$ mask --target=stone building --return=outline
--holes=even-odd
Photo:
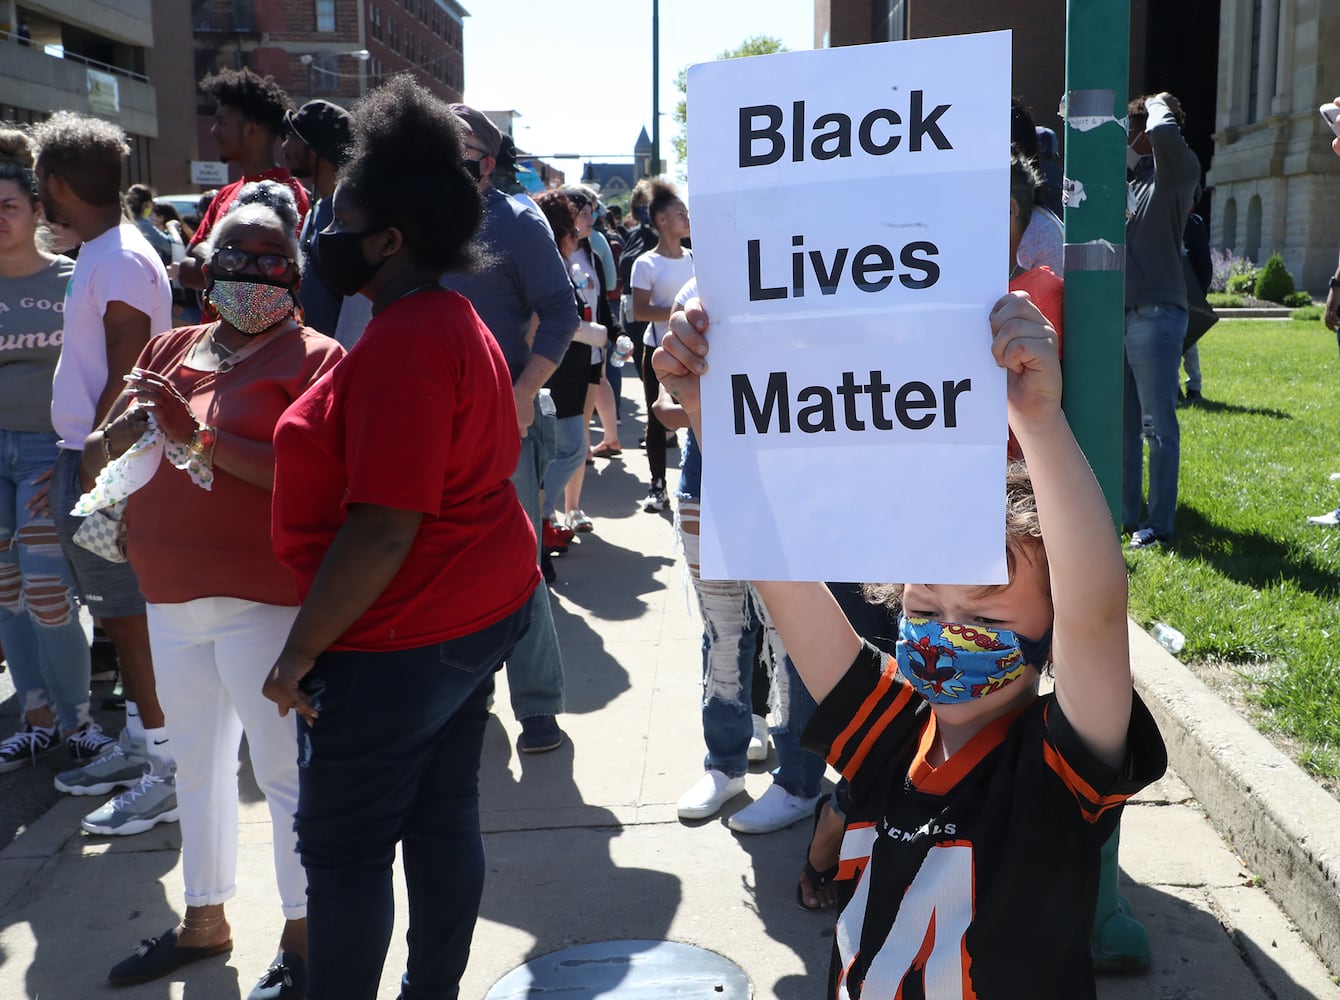
[[[1259,261],[1278,250],[1301,288],[1323,289],[1335,270],[1340,240],[1340,162],[1329,148],[1330,133],[1318,112],[1318,105],[1340,94],[1340,14],[1333,0],[1221,0],[1221,30],[1217,78],[1219,98],[1213,165],[1209,175],[1216,206],[1212,226],[1212,243]]]

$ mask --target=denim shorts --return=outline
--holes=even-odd
[[[139,590],[137,578],[129,562],[113,563],[95,555],[73,541],[73,536],[83,519],[70,513],[83,491],[79,482],[80,451],[62,448],[57,458],[51,482],[49,501],[62,548],[73,570],[82,601],[93,615],[103,618],[126,618],[145,614],[145,601]]]

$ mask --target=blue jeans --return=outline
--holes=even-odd
[[[523,609],[471,635],[431,646],[395,652],[326,652],[301,684],[320,714],[313,724],[297,723],[299,756],[298,847],[308,879],[309,996],[369,1000],[375,998],[394,922],[392,867],[397,843],[401,844],[409,907],[408,956],[401,997],[446,1000],[457,997],[482,896],[484,860],[478,805],[478,770],[494,673],[526,629],[529,611]]]
[[[1128,308],[1125,315],[1122,459],[1122,524],[1149,528],[1161,539],[1173,536],[1180,456],[1180,434],[1176,409],[1181,353],[1187,325],[1187,310],[1175,306],[1143,305]],[[1147,516],[1141,520],[1143,441],[1149,444],[1149,483]],[[1150,421],[1148,431],[1143,427],[1146,416]]]
[[[556,419],[555,439],[556,453],[543,476],[544,496],[543,515],[545,519],[553,519],[556,503],[563,509],[564,488],[573,475],[585,462],[588,450],[585,417],[580,414]]]
[[[540,715],[557,715],[563,711],[563,665],[546,584],[541,580],[530,600],[531,626],[506,662],[511,702],[515,718],[519,720]],[[538,564],[542,545],[540,491],[543,474],[553,456],[555,448],[555,417],[541,415],[537,402],[535,419],[521,445],[521,453],[512,480],[520,502],[530,518],[537,537],[536,559]]]
[[[41,487],[34,485],[35,478],[53,468],[58,452],[56,433],[0,430],[0,640],[14,674],[15,685],[25,712],[49,704],[55,711],[62,729],[72,730],[89,720],[90,663],[88,642],[78,617],[75,578],[62,550],[51,513],[36,517],[27,510],[27,503]]]
[[[751,698],[757,634],[761,625],[773,667],[770,688],[770,729],[780,765],[773,773],[774,781],[791,794],[804,798],[817,796],[825,767],[824,758],[800,748],[799,739],[817,706],[796,672],[752,587],[741,581],[700,580],[698,576],[699,535],[683,527],[698,520],[698,501],[681,497],[678,510],[680,535],[695,587],[703,620],[702,661],[703,676],[702,721],[706,754],[703,768],[721,771],[731,778],[748,773],[747,749],[753,730]]]

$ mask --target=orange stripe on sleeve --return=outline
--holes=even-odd
[[[866,697],[857,713],[839,735],[830,748],[828,759],[836,767],[845,753],[847,744],[862,727],[896,681],[895,671],[886,669],[881,672],[880,679],[874,690]],[[906,695],[911,690],[906,687],[902,693]]]
[[[1049,767],[1061,778],[1063,784],[1075,794],[1080,803],[1082,812],[1087,822],[1094,823],[1107,811],[1125,802],[1130,796],[1126,794],[1120,794],[1101,796],[1073,769],[1050,743],[1045,743],[1044,748],[1044,759]]]

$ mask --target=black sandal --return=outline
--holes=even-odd
[[[823,871],[817,870],[809,859],[809,849],[821,818],[824,806],[830,801],[826,795],[815,805],[811,842],[807,846],[804,869],[804,875],[816,893],[827,887],[835,878],[840,868],[837,864]],[[822,904],[815,906],[807,906],[804,900],[804,889],[798,881],[796,888],[796,902],[801,909],[811,912],[819,911],[831,908]]]

